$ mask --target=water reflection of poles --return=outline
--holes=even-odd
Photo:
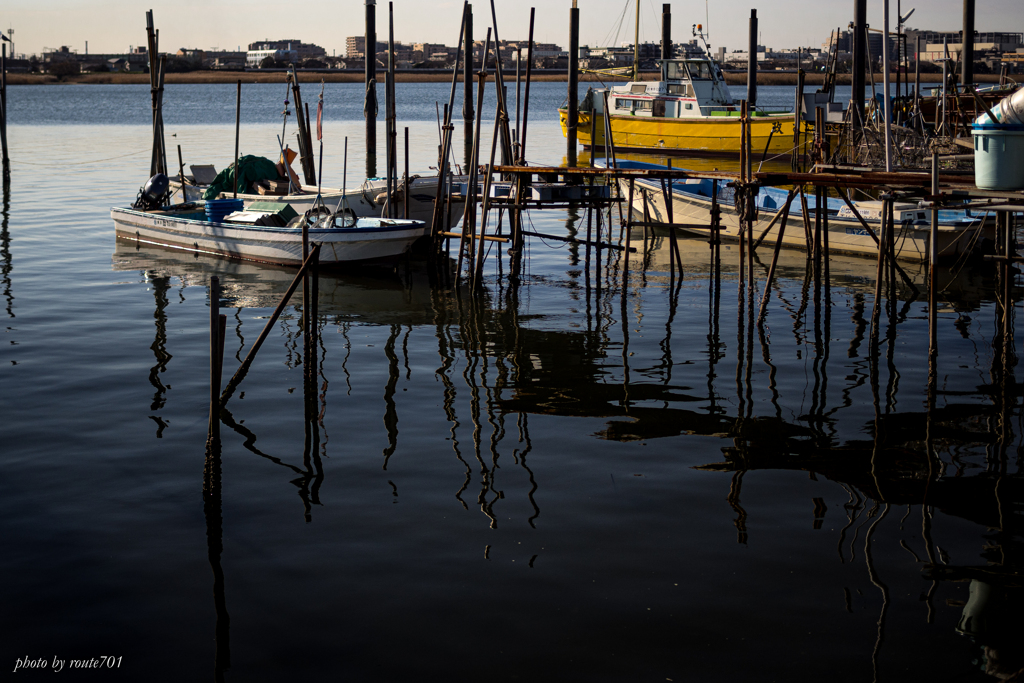
[[[442,405],[446,420],[450,425],[450,438],[455,455],[465,468],[465,480],[455,496],[465,510],[468,506],[461,496],[471,483],[472,469],[461,454],[458,438],[458,429],[460,425],[455,408],[456,388],[450,377],[455,358],[455,341],[451,334],[451,319],[447,314],[449,301],[441,289],[433,288],[432,293],[435,327],[435,335],[438,341],[438,353],[441,359],[441,366],[434,372],[443,385],[443,398]]]
[[[888,607],[889,591],[887,585],[882,582],[875,568],[871,551],[871,538],[876,528],[889,512],[889,505],[885,504],[882,513],[869,528],[865,538],[865,559],[870,581],[882,592],[882,606],[877,623],[877,635],[872,654],[873,681],[878,681],[878,659],[884,639],[884,633],[885,619]]]
[[[2,183],[2,211],[0,211],[0,281],[3,285],[3,294],[6,301],[6,311],[9,318],[15,318],[13,311],[14,299],[12,287],[12,280],[13,262],[11,250],[11,239],[9,229],[10,203],[10,177],[3,174]]]
[[[167,335],[166,331],[167,315],[165,310],[169,303],[167,293],[170,287],[170,277],[159,277],[152,275],[151,280],[155,303],[154,317],[155,325],[155,336],[154,341],[150,348],[153,352],[157,363],[151,368],[149,375],[149,381],[156,390],[150,408],[153,411],[161,410],[166,402],[165,396],[167,388],[160,379],[160,373],[165,372],[172,355],[167,350]],[[163,422],[158,422],[160,426],[157,433],[159,439],[163,428]]]
[[[394,397],[397,391],[397,383],[400,377],[398,357],[395,351],[396,341],[400,332],[400,326],[392,324],[385,348],[385,352],[388,362],[388,380],[385,386],[384,398],[385,410],[383,420],[388,437],[388,446],[383,450],[384,460],[382,469],[387,470],[388,461],[397,449],[398,425],[397,407]]]
[[[742,479],[747,470],[743,469],[734,473],[730,484],[730,488],[727,501],[737,514],[734,524],[737,530],[737,542],[746,546],[748,538],[746,526],[747,513],[740,503],[740,496],[742,484]]]
[[[221,557],[223,550],[222,489],[221,449],[220,442],[207,442],[204,472],[203,497],[207,534],[208,557],[214,578],[213,591],[216,616],[215,641],[214,680],[219,683],[223,681],[225,672],[230,668],[230,619],[226,606],[224,573],[221,564]]]
[[[219,314],[220,284],[218,276],[210,277],[210,412],[204,472],[204,513],[207,525],[208,556],[214,576],[214,600],[217,617],[216,632],[215,681],[223,681],[224,672],[230,667],[229,622],[224,593],[224,577],[220,562],[222,550],[221,481],[221,446],[219,433],[221,400],[220,396],[221,372],[223,356],[223,343],[226,317]]]

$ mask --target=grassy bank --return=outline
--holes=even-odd
[[[144,73],[97,73],[81,74],[63,79],[47,74],[8,73],[7,78],[9,85],[67,84],[149,84],[149,75]],[[185,73],[170,73],[166,75],[166,84],[187,84],[232,83],[241,80],[246,83],[283,83],[286,77],[284,71],[270,72],[255,71],[245,72],[200,71]],[[323,81],[330,83],[363,83],[363,72],[299,72],[300,81],[309,83]],[[410,72],[399,72],[396,76],[396,82],[450,82],[452,74],[441,72],[422,73]],[[762,85],[796,85],[797,77],[795,73],[761,72],[758,76],[758,83]],[[533,80],[545,82],[563,82],[568,79],[564,72],[535,72],[532,76]],[[732,85],[746,84],[746,73],[725,73],[726,82]],[[580,74],[580,82],[622,82],[616,79],[602,79],[594,74]],[[807,85],[821,85],[825,76],[820,73],[807,73],[806,80]],[[978,83],[989,83],[998,82],[998,75],[984,74],[975,76]],[[921,82],[926,83],[941,82],[941,74],[921,74]],[[850,74],[840,74],[837,78],[839,84],[847,86],[850,82]],[[644,73],[641,77],[647,80],[655,80],[660,76],[656,73]],[[514,80],[514,72],[505,75],[507,79]],[[881,84],[881,75],[875,74],[876,83]],[[896,74],[891,78],[895,82]]]

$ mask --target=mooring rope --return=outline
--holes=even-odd
[[[39,163],[31,162],[15,159],[11,159],[11,163],[17,164],[38,166],[47,167],[62,167],[84,165],[98,163],[102,163],[108,161],[120,159],[143,154],[150,154],[151,152],[148,149],[108,158],[81,162],[65,163]]]

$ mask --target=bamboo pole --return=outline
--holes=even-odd
[[[409,128],[404,126],[404,171],[403,194],[403,219],[409,219],[409,203],[410,187],[409,164]]]
[[[754,243],[754,247],[755,249],[760,246],[770,231],[782,216],[784,211],[788,211],[788,206],[793,200],[797,192],[795,189],[791,189],[788,194],[786,202],[776,213],[767,226],[758,237]]]
[[[437,233],[450,227],[450,221],[444,223],[444,212],[445,204],[441,197],[448,197],[451,189],[449,184],[447,193],[445,190],[448,179],[448,163],[453,132],[452,117],[454,109],[454,100],[457,87],[458,71],[458,65],[463,39],[463,33],[466,27],[466,16],[469,11],[468,2],[464,2],[463,20],[459,39],[448,104],[445,105],[445,113],[442,140],[441,158],[438,169],[438,182],[432,216],[431,228],[435,239],[435,254],[439,252],[442,241],[437,238]],[[448,202],[449,211],[452,205]]]
[[[520,148],[520,165],[524,164],[526,157],[526,147],[528,124],[528,118],[533,60],[534,34],[535,8],[531,8],[528,35],[528,52],[527,57],[526,80],[524,92],[523,115]]]
[[[939,166],[938,149],[932,151],[931,166],[931,192],[933,204],[930,218],[929,245],[928,253],[929,273],[929,356],[933,363],[937,356],[937,313],[936,308],[937,300],[937,244],[938,222]]]
[[[289,76],[291,81],[292,98],[294,103],[298,130],[298,142],[300,157],[300,163],[302,168],[305,185],[316,185],[315,170],[313,166],[311,150],[307,147],[306,121],[304,116],[299,82],[296,69],[293,63]]]
[[[496,98],[501,116],[496,119],[495,124],[500,129],[502,156],[503,163],[512,159],[512,142],[509,121],[507,101],[507,91],[505,86],[501,53],[501,43],[499,35],[495,4],[494,0],[490,1],[492,24],[494,36],[495,76]]]
[[[236,101],[236,126],[234,162],[234,190],[233,197],[237,199],[239,176],[238,170],[239,152],[240,130],[241,84],[241,79],[237,80]],[[184,182],[182,179],[183,196],[184,198]],[[180,160],[180,145],[178,146],[179,154],[179,162]]]
[[[465,200],[465,209],[463,221],[462,239],[460,243],[458,263],[456,274],[457,279],[461,276],[462,264],[464,255],[468,257],[468,263],[473,264],[473,237],[476,226],[475,218],[477,209],[476,204],[479,158],[479,142],[482,118],[482,111],[484,91],[487,75],[486,55],[489,53],[490,37],[491,32],[488,28],[485,44],[484,57],[480,72],[477,74],[479,82],[477,96],[476,118],[474,126],[473,147],[468,189]],[[470,250],[470,254],[464,254],[468,245]]]
[[[791,169],[796,172],[799,168],[799,162],[801,154],[800,143],[801,124],[803,108],[803,94],[805,74],[803,70],[799,68],[797,76],[797,82],[794,112],[793,147],[791,162]]]
[[[184,174],[182,157],[181,146],[178,144],[177,149],[179,164],[179,181],[181,186],[182,196],[182,204],[188,203],[186,190],[186,186]]]
[[[680,276],[682,276],[682,262],[675,227],[669,229],[670,243],[670,248],[675,257],[676,263],[680,271]],[[672,180],[666,180],[665,187],[667,190],[665,199],[666,203],[666,213],[670,224],[674,224],[674,211],[672,187]],[[668,158],[667,163],[669,169],[672,170],[672,161]]]
[[[762,324],[766,314],[766,307],[769,298],[778,260],[780,254],[791,205],[796,194],[791,191],[783,208],[782,220],[777,238],[772,260],[765,284],[758,315],[758,323]]]
[[[485,251],[483,243],[491,204],[491,187],[493,176],[493,171],[500,128],[497,120],[502,114],[502,106],[500,101],[497,105],[496,118],[489,161],[483,190],[484,194],[482,202],[480,229],[476,239],[477,254],[476,265],[473,274],[472,282],[474,288],[480,287],[482,280]],[[499,86],[496,81],[495,86]]]
[[[634,178],[630,177],[629,179],[627,213],[625,223],[625,249],[623,253],[623,299],[625,299],[628,285],[629,267],[629,259],[632,225],[632,209],[634,194]]]
[[[290,299],[314,262],[318,261],[322,244],[316,243],[303,263],[274,311],[243,361],[226,386],[220,397],[221,406],[225,405],[239,384],[245,377],[258,352],[270,333]]]
[[[881,231],[876,267],[876,278],[871,323],[871,352],[873,356],[877,355],[877,349],[879,333],[878,327],[879,323],[882,285],[889,233],[887,222],[887,218],[890,207],[889,197],[885,196],[883,200]]]

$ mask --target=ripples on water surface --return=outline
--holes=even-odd
[[[485,294],[458,298],[430,287],[419,263],[390,274],[321,275],[314,429],[306,431],[298,306],[289,306],[224,417],[221,498],[203,496],[208,387],[208,278],[221,276],[228,324],[225,369],[232,372],[292,278],[283,270],[115,242],[108,207],[129,203],[148,173],[145,88],[126,96],[80,87],[11,89],[12,112],[30,101],[39,118],[12,114],[13,180],[5,197],[2,242],[2,507],[5,661],[121,655],[124,680],[193,680],[223,674],[225,680],[278,680],[298,674],[356,680],[990,680],[982,671],[1019,669],[1020,417],[1015,383],[1003,381],[992,273],[968,269],[942,275],[938,398],[928,419],[926,303],[900,296],[895,334],[872,361],[869,338],[874,262],[835,257],[830,307],[816,305],[801,254],[785,254],[764,337],[740,332],[734,250],[725,249],[720,303],[709,296],[707,244],[684,240],[685,277],[676,298],[668,292],[667,253],[659,241],[646,274],[634,254],[627,296],[613,284],[622,269],[615,257],[603,264],[600,295],[581,250],[533,239],[526,282],[515,295],[490,264]],[[181,145],[186,163],[226,164],[234,150],[230,116],[206,126],[206,111],[233,111],[232,87],[168,87],[168,149]],[[552,113],[564,86],[539,84],[529,136],[534,163],[560,163],[565,146]],[[350,183],[362,172],[361,123],[351,115],[325,124],[325,180],[340,184],[342,136],[350,135]],[[412,169],[426,173],[437,147],[433,108],[447,88],[417,86],[420,115],[411,114]],[[249,114],[242,130],[242,153],[273,154],[278,101],[268,101],[266,121]],[[576,216],[555,211],[530,216],[539,232],[564,233]],[[75,98],[83,118],[46,119]],[[120,116],[130,99],[143,116]]]

